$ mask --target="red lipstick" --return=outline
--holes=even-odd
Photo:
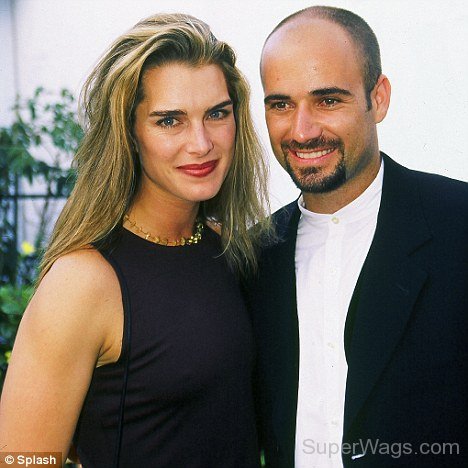
[[[191,176],[198,177],[204,177],[208,175],[213,172],[216,167],[218,163],[218,160],[213,160],[205,163],[199,164],[191,164],[180,166],[177,168],[186,174]]]

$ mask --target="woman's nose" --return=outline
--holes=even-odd
[[[187,144],[187,151],[198,155],[203,156],[210,152],[214,146],[212,140],[208,131],[204,125],[202,123],[198,124],[192,125],[189,137]]]

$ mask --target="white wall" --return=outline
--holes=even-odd
[[[468,9],[464,0],[403,0],[381,1],[371,0],[321,1],[317,4],[326,4],[348,8],[359,14],[371,25],[380,41],[383,67],[393,86],[392,102],[389,114],[379,128],[381,148],[400,162],[411,167],[468,181],[468,166],[465,146],[468,124],[468,27]],[[289,14],[313,3],[303,0],[217,0],[173,0],[168,2],[150,0],[12,0],[16,24],[17,46],[18,89],[25,97],[41,84],[50,89],[68,87],[77,94],[87,73],[110,42],[140,19],[156,12],[186,12],[199,17],[209,23],[218,37],[230,43],[238,53],[239,65],[252,85],[254,116],[266,148],[271,153],[263,117],[262,92],[258,72],[258,60],[264,39],[277,22]],[[298,192],[272,156],[271,207],[276,208],[295,197]],[[12,83],[1,84],[0,93],[10,93],[7,89]]]
[[[17,81],[14,56],[15,56],[14,39],[13,16],[11,4],[12,0],[0,0],[0,126],[7,125],[11,122],[11,115],[8,111],[14,100],[17,90],[16,85]]]

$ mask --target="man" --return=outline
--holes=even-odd
[[[390,83],[381,70],[379,48],[375,35],[363,19],[348,11],[330,7],[312,7],[296,13],[282,21],[267,38],[261,58],[261,73],[265,96],[265,114],[275,156],[302,192],[300,198],[273,215],[279,239],[262,252],[259,274],[251,286],[249,296],[258,347],[258,375],[257,390],[260,436],[267,467],[409,466],[440,467],[468,466],[468,292],[468,184],[406,169],[379,151],[376,126],[385,117],[390,101]]]

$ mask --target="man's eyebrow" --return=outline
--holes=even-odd
[[[272,101],[276,101],[289,100],[290,98],[290,96],[281,94],[273,94],[266,96],[264,99],[264,103],[267,104]]]
[[[319,96],[317,97],[336,94],[340,95],[351,96],[353,96],[351,92],[345,89],[337,87],[328,87],[326,88],[321,88],[313,90],[309,92],[309,95],[314,96]]]
[[[348,90],[342,88],[336,87],[328,87],[324,88],[321,88],[310,91],[309,94],[311,96],[318,96],[318,97],[335,94],[348,96],[352,96],[352,93]],[[272,94],[264,97],[264,103],[267,104],[273,101],[278,101],[289,100],[291,96],[283,94]]]

